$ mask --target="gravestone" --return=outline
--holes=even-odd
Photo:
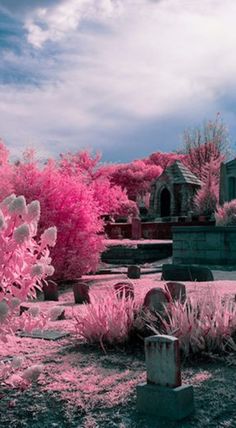
[[[135,265],[130,265],[132,266],[128,266],[128,272],[127,274],[128,278],[133,279],[139,279],[141,274],[140,267]]]
[[[137,393],[137,410],[142,413],[155,416],[160,419],[181,420],[188,416],[194,411],[193,388],[191,385],[182,385],[181,376],[180,358],[179,343],[178,339],[172,336],[162,335],[156,335],[145,338],[145,354],[147,373],[147,383],[138,385],[136,389]]]
[[[158,312],[159,314],[163,314],[165,311],[165,307],[169,302],[169,298],[166,292],[161,288],[157,287],[158,288],[153,288],[149,290],[145,297],[144,302],[144,307],[152,311]]]
[[[124,294],[125,299],[132,298],[130,299],[134,299],[134,287],[132,283],[127,281],[122,281],[120,282],[119,282],[114,285],[114,289],[118,298],[121,299],[123,296]]]
[[[31,332],[18,332],[17,335],[21,337],[25,337],[39,339],[50,340],[55,341],[70,335],[70,333],[56,330],[34,330]]]
[[[215,281],[211,270],[206,267],[200,266],[171,264],[162,264],[162,275],[161,279],[168,281],[197,281],[201,282],[210,281]]]
[[[54,281],[50,280],[48,280],[48,284],[43,286],[44,300],[47,301],[58,301],[59,299],[59,297],[57,285]]]
[[[89,290],[89,285],[83,282],[78,282],[73,285],[73,287],[74,299],[76,304],[90,303]]]
[[[186,300],[186,288],[184,284],[179,282],[167,282],[166,286],[173,300],[178,301],[182,302],[183,304]]]
[[[141,233],[142,235],[141,228],[141,220],[139,218],[135,217],[133,218],[132,219],[132,230],[131,228],[132,239],[137,240],[141,239]]]

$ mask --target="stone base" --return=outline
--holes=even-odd
[[[153,415],[160,419],[179,420],[183,419],[187,417],[194,412],[194,408],[193,387],[189,385],[184,385],[174,388],[170,388],[156,385],[146,384],[141,384],[136,387],[137,395],[137,410],[142,413]]]

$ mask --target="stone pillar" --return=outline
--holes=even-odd
[[[138,217],[134,217],[132,220],[132,239],[137,240],[141,239],[141,222],[139,218]]]

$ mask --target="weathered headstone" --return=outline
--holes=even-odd
[[[141,221],[138,217],[134,217],[133,219],[132,217],[132,230],[131,235],[132,233],[132,239],[137,240],[141,239]]]
[[[144,307],[152,311],[159,312],[157,313],[161,314],[165,312],[165,306],[168,304],[169,300],[167,293],[161,288],[157,287],[158,288],[153,288],[149,290],[144,299]]]
[[[75,302],[77,304],[90,303],[89,290],[89,285],[83,282],[78,282],[73,285],[73,290]]]
[[[128,272],[127,274],[128,278],[133,279],[139,279],[141,274],[140,267],[135,265],[130,265],[132,266],[128,266]]]
[[[145,338],[145,353],[147,372],[147,383],[138,385],[137,388],[137,411],[155,416],[161,419],[180,420],[188,416],[194,411],[193,388],[191,385],[182,385],[181,378],[180,358],[179,343],[178,339],[172,336],[162,335],[158,335]]]
[[[122,282],[119,282],[114,285],[114,289],[118,298],[122,298],[124,295],[125,299],[129,298],[134,299],[134,287],[132,283],[130,282],[124,281],[120,281]]]
[[[208,281],[215,281],[211,270],[206,267],[180,264],[162,264],[162,275],[161,279],[168,281],[197,281],[201,282]]]
[[[59,297],[57,285],[54,281],[50,280],[48,280],[48,284],[43,286],[44,300],[47,301],[58,301],[59,299]]]
[[[167,282],[166,286],[173,300],[183,303],[186,301],[186,288],[184,284],[179,282]]]
[[[53,340],[58,340],[65,337],[70,335],[70,333],[56,330],[34,330],[31,332],[18,332],[17,335],[21,337],[26,337],[38,339],[50,340],[55,341]]]

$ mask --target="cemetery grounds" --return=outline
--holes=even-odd
[[[41,297],[31,305],[40,305],[40,310],[45,313],[55,306],[65,307],[65,320],[48,321],[48,329],[69,333],[71,334],[56,341],[25,337],[17,337],[13,342],[1,347],[0,358],[9,359],[16,355],[23,355],[25,367],[35,364],[44,364],[44,369],[37,382],[24,391],[5,387],[1,388],[0,403],[0,428],[15,428],[75,428],[79,427],[90,428],[96,427],[109,428],[173,428],[204,428],[236,428],[236,356],[230,353],[224,357],[210,354],[187,361],[182,361],[182,378],[184,383],[193,385],[196,411],[192,417],[181,422],[158,421],[154,418],[140,415],[136,411],[136,385],[146,380],[143,342],[122,346],[105,347],[105,351],[97,345],[86,345],[76,336],[72,316],[77,311],[83,311],[83,305],[75,305],[71,286],[64,284],[59,287],[59,302],[44,302]],[[209,287],[214,287],[219,293],[235,295],[236,291],[235,280],[236,272],[214,271],[215,281],[210,283],[185,283],[188,294],[208,292]],[[116,275],[102,275],[86,276],[91,286],[91,293],[104,293],[116,283],[127,278],[124,273]],[[132,280],[136,294],[142,299],[150,288],[163,286],[163,281],[160,281],[160,274],[143,275],[140,279]]]

